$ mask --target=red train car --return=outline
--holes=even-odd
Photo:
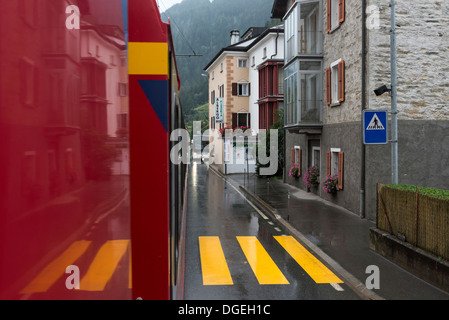
[[[2,152],[0,163],[0,299],[180,299],[183,291],[183,252],[186,166],[170,163],[170,131],[184,126],[178,94],[180,89],[170,25],[162,22],[156,2],[152,0],[0,0],[0,132]]]

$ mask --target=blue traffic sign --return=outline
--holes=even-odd
[[[388,144],[387,131],[387,111],[380,111],[364,110],[363,118],[364,136],[364,144]]]

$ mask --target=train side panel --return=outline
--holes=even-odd
[[[179,206],[172,212],[169,205],[173,198],[180,199],[184,191],[177,192],[181,174],[186,170],[171,169],[169,159],[171,120],[171,104],[175,100],[177,113],[182,114],[177,96],[179,88],[171,84],[170,74],[173,70],[177,80],[176,67],[172,67],[174,56],[168,25],[161,22],[156,2],[135,0],[0,0],[2,7],[0,14],[0,131],[2,154],[0,160],[0,299],[169,299],[173,297],[174,277],[173,248],[179,248],[179,236],[173,243],[171,231],[180,229],[172,226],[183,224]],[[170,186],[170,175],[175,175],[177,186]]]

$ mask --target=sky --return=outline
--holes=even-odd
[[[170,8],[172,6],[181,2],[183,1],[181,0],[156,0],[156,1],[158,4],[161,12],[165,11],[165,10]],[[211,2],[213,1],[211,0],[210,0]]]
[[[157,0],[158,6],[159,4],[160,10],[161,12],[166,11],[164,10],[168,9],[175,4],[182,2],[182,0]]]

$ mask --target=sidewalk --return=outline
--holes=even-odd
[[[373,251],[369,247],[369,229],[375,226],[374,222],[364,219],[315,195],[286,184],[277,179],[258,178],[254,175],[249,175],[249,179],[245,174],[234,174],[226,177],[228,181],[238,186],[251,200],[285,227],[305,245],[343,276],[344,282],[350,286],[366,299],[409,300],[449,300],[449,294],[425,282],[397,266]],[[365,286],[365,282],[372,272],[366,273],[366,268],[371,265],[378,266],[380,273],[380,289],[369,290]]]

